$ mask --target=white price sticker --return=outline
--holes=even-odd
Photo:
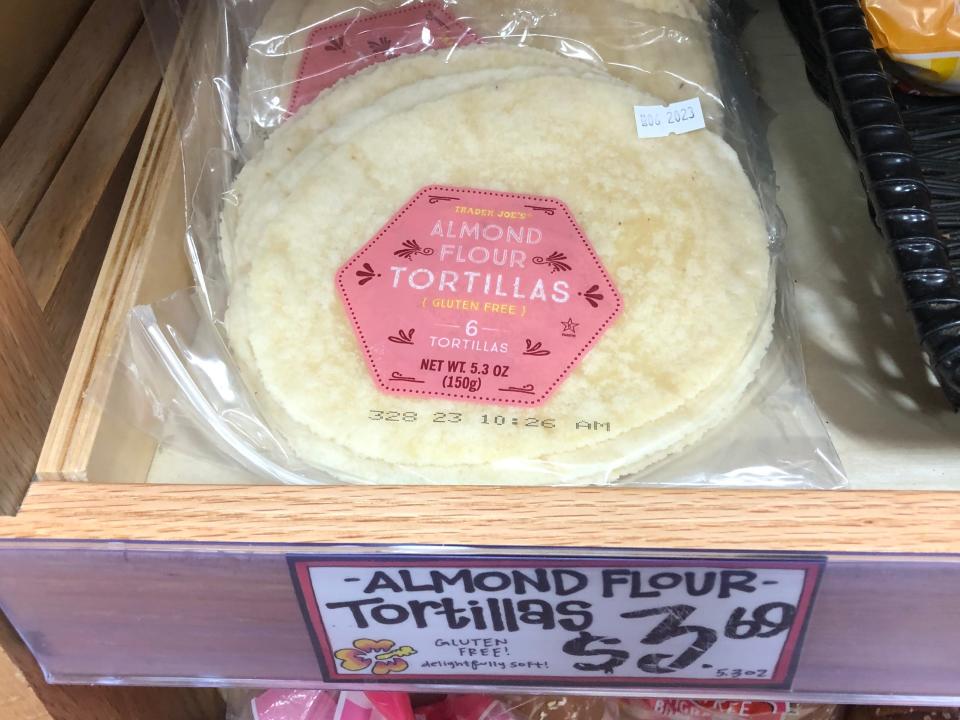
[[[788,688],[824,561],[816,557],[735,561],[636,559],[532,560],[516,558],[333,558],[290,556],[291,570],[325,680],[338,683],[465,684],[505,684],[557,688],[575,685]]]
[[[684,134],[705,128],[705,121],[700,100],[696,97],[691,99],[674,103],[664,106],[660,105],[652,106],[634,106],[638,134],[640,138],[658,138],[665,137],[671,134]]]

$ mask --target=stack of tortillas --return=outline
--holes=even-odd
[[[710,129],[642,141],[637,135],[633,106],[662,104],[665,100],[612,76],[600,65],[533,48],[489,42],[455,50],[404,56],[371,66],[337,83],[282,127],[237,177],[222,223],[223,257],[231,287],[226,326],[235,356],[268,422],[304,464],[329,477],[362,482],[481,483],[610,483],[688,447],[735,410],[765,356],[772,329],[773,288],[766,225],[755,193],[734,151]],[[474,417],[513,411],[505,406],[387,395],[375,384],[333,282],[338,269],[423,187],[445,185],[556,198],[567,205],[623,297],[623,312],[545,403],[520,414],[555,420],[550,426],[514,431],[478,423],[388,423],[371,420],[371,410],[403,410],[427,419],[439,412]],[[576,427],[578,419],[609,423],[609,430],[588,433]]]

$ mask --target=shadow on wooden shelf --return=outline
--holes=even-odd
[[[197,690],[183,691],[167,688],[115,688],[48,685],[44,680],[40,668],[7,621],[0,617],[0,716],[16,720],[208,720],[224,717],[223,703],[217,690]]]

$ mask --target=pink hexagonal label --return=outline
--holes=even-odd
[[[385,393],[441,397],[465,401],[530,406],[542,404],[598,340],[622,310],[622,299],[590,243],[565,204],[553,198],[434,185],[421,190],[337,272],[336,284],[374,379]]]

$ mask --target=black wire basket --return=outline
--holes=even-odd
[[[925,97],[903,92],[885,70],[880,56],[875,49],[858,0],[780,0],[781,10],[802,50],[811,87],[833,110],[839,128],[859,165],[871,216],[888,245],[929,363],[952,407],[960,410],[960,97]]]

